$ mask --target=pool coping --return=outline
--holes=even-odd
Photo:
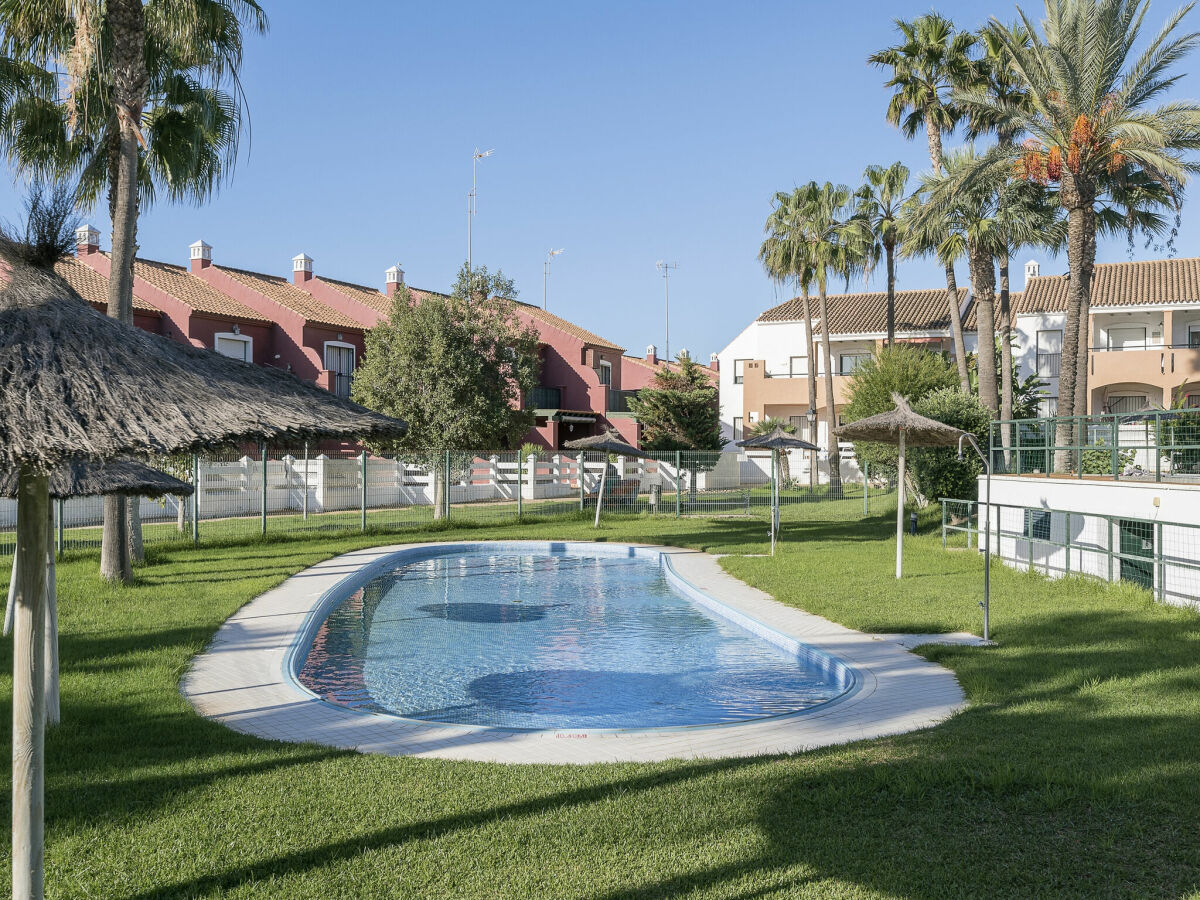
[[[235,730],[269,739],[319,744],[363,752],[511,763],[585,763],[741,756],[795,752],[931,727],[966,707],[964,695],[952,672],[906,650],[893,636],[864,634],[779,602],[724,572],[715,557],[696,550],[621,542],[598,544],[584,541],[472,542],[453,541],[383,546],[350,552],[314,565],[248,603],[224,622],[205,651],[194,658],[179,687],[196,711]],[[338,706],[315,696],[293,677],[293,664],[330,605],[352,583],[365,581],[399,552],[474,547],[482,545],[630,548],[663,554],[668,570],[692,589],[763,628],[800,643],[847,666],[855,681],[848,693],[802,712],[739,723],[630,730],[522,731],[423,722]]]

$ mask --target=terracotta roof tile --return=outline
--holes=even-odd
[[[1200,301],[1200,258],[1186,258],[1100,264],[1095,265],[1092,284],[1091,307],[1113,307],[1187,303]],[[1020,307],[1014,306],[1014,312],[1025,314],[1066,310],[1069,278],[1064,274],[1029,278]]]
[[[55,272],[61,277],[84,299],[98,308],[106,309],[108,302],[108,278],[86,265],[71,257],[63,257],[54,266]],[[135,293],[133,299],[133,307],[136,312],[152,315],[161,315],[161,311]]]
[[[220,265],[219,269],[244,285],[283,307],[296,313],[313,323],[338,328],[362,330],[365,326],[361,323],[324,304],[305,291],[280,277]]]
[[[589,345],[604,349],[619,351],[623,352],[624,348],[609,341],[569,321],[533,305],[517,301],[511,301],[518,307],[520,311],[536,321],[551,326],[572,336]]]
[[[384,315],[389,315],[392,307],[392,298],[373,288],[366,286],[330,278],[320,275],[318,279],[333,289],[371,308]],[[427,291],[409,286],[408,291],[418,300],[426,296],[446,296],[435,292]]]
[[[638,365],[642,367],[656,372],[661,368],[666,367],[673,370],[678,368],[678,364],[673,361],[659,360],[657,364],[653,364],[649,362],[643,357],[626,355],[622,357],[623,361]],[[717,370],[696,361],[697,367],[707,374],[713,375],[717,374]]]
[[[831,335],[886,333],[887,292],[860,292],[827,296]],[[896,291],[896,330],[902,332],[949,330],[949,314],[945,288]],[[803,321],[802,302],[799,297],[765,311],[757,319],[762,322]],[[816,320],[819,304],[815,294],[810,300],[810,309]],[[969,294],[967,287],[959,287],[960,307]]]
[[[196,311],[208,314],[256,322],[269,322],[269,319],[213,287],[200,278],[191,274],[186,268],[152,260],[136,259],[134,265],[135,276],[143,280]]]

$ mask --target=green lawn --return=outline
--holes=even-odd
[[[101,585],[94,556],[72,558],[61,566],[63,721],[47,737],[47,892],[50,897],[506,898],[797,897],[1196,897],[1200,880],[1200,617],[1156,605],[1141,591],[1074,580],[1053,583],[997,565],[993,577],[994,649],[929,648],[928,655],[955,671],[973,703],[969,711],[930,731],[792,756],[742,760],[578,767],[520,767],[371,757],[243,737],[197,717],[176,691],[180,675],[222,620],[251,597],[315,561],[356,547],[412,539],[413,533],[300,539],[154,551],[133,589]],[[885,511],[863,522],[829,504],[790,507],[777,558],[725,557],[727,570],[789,602],[858,628],[893,631],[979,630],[980,561],[975,554],[943,550],[934,533],[907,541],[905,581],[891,579],[894,519]],[[603,538],[662,542],[734,554],[764,552],[765,519],[637,518],[606,522]],[[588,523],[577,520],[427,535],[431,538],[591,538]],[[10,642],[0,663],[11,670]]]

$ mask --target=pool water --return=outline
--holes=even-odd
[[[801,712],[844,693],[853,681],[847,668],[783,637],[776,643],[720,615],[721,604],[693,600],[656,552],[626,548],[548,551],[545,546],[488,548],[476,547],[402,557],[333,607],[315,632],[297,673],[300,683],[326,701],[358,709],[432,722],[514,729],[619,729],[724,724]]]

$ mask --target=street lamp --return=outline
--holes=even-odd
[[[544,279],[543,302],[543,310],[547,309],[548,277],[551,263],[553,258],[564,253],[566,248],[561,248],[557,250],[552,249],[548,251],[546,259],[544,263]]]
[[[816,444],[816,434],[817,412],[815,407],[810,406],[806,413],[808,428],[807,438],[811,444]],[[810,474],[810,497],[815,489],[818,478],[818,461],[817,452],[815,449],[811,451]],[[809,377],[813,377],[810,373]]]
[[[472,159],[472,188],[468,198],[468,274],[473,280],[472,256],[472,238],[473,220],[476,210],[477,166],[479,160],[489,157],[494,153],[494,148],[482,152],[476,147]]]

